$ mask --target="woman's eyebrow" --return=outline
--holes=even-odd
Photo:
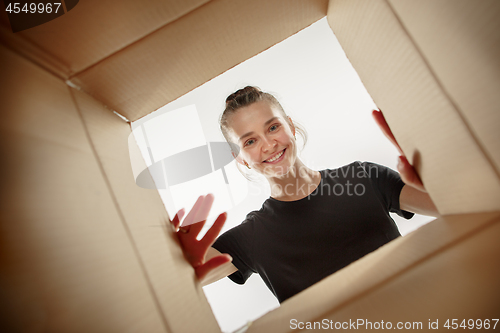
[[[269,120],[264,123],[263,127],[265,127],[272,122],[279,118],[279,117],[276,116],[269,119]],[[249,132],[243,135],[239,138],[239,141],[241,141],[246,137],[251,135],[255,132],[252,131],[250,132]]]
[[[272,122],[279,118],[279,117],[276,116],[272,118],[265,122],[264,127],[265,127]]]

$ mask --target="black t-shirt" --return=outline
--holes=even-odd
[[[399,208],[399,195],[404,184],[397,172],[386,167],[373,163],[357,161],[337,169],[329,169],[320,171],[322,179],[318,187],[308,196],[300,200],[286,202],[270,198],[266,200],[260,210],[249,213],[243,223],[227,231],[218,238],[213,247],[222,253],[229,253],[233,258],[233,264],[239,269],[228,277],[238,284],[243,284],[252,273],[258,273],[280,302],[283,301],[399,236],[400,232],[388,212],[394,212],[403,217],[409,219],[414,215]]]

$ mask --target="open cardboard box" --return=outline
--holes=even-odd
[[[0,307],[2,331],[101,332],[221,332],[199,285],[169,229],[149,228],[169,219],[158,194],[135,185],[129,160],[128,141],[131,126],[112,112],[117,112],[132,121],[138,119],[327,15],[329,23],[374,101],[381,108],[408,158],[413,162],[443,217],[403,238],[399,238],[283,303],[281,307],[253,322],[247,332],[297,332],[290,320],[303,323],[326,320],[342,323],[362,319],[373,322],[423,322],[423,328],[439,319],[439,330],[447,319],[497,319],[500,308],[500,241],[500,61],[500,5],[499,1],[439,0],[406,1],[400,0],[267,0],[111,1],[87,1],[81,2],[68,13],[48,23],[14,34],[3,11],[1,18],[1,132],[2,170],[0,242]]]

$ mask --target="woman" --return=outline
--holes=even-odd
[[[220,120],[221,129],[227,141],[239,147],[239,153],[233,152],[238,163],[263,175],[271,187],[271,196],[264,203],[261,209],[250,213],[242,224],[226,232],[214,242],[226,219],[226,214],[221,214],[201,241],[196,240],[211,207],[213,196],[200,197],[183,223],[184,227],[179,227],[184,211],[180,211],[172,221],[186,257],[193,267],[199,279],[205,284],[227,276],[240,285],[253,273],[258,273],[281,303],[285,300],[320,280],[399,236],[399,232],[388,212],[393,212],[410,219],[414,213],[437,216],[438,212],[413,169],[404,157],[400,157],[399,169],[403,179],[395,171],[376,164],[356,162],[337,169],[316,171],[309,168],[297,157],[296,126],[273,96],[254,87],[246,87],[227,97],[226,108]],[[380,111],[374,111],[373,116],[388,138],[399,148]],[[192,224],[195,220],[204,222]]]

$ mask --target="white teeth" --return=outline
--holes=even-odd
[[[279,154],[272,158],[267,160],[267,162],[272,162],[276,160],[282,156],[284,152],[285,151],[281,151]]]

